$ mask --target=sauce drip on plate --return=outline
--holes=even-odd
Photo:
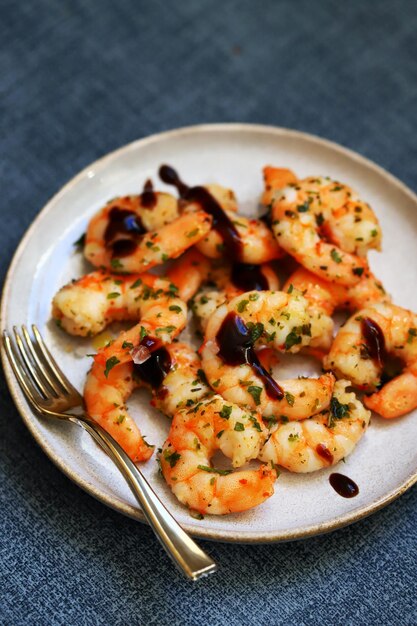
[[[329,477],[329,481],[334,490],[341,496],[346,498],[350,498],[354,497],[359,494],[359,489],[357,485],[353,480],[346,476],[342,474],[338,473],[332,473]]]

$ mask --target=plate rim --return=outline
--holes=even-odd
[[[417,196],[408,186],[382,167],[371,160],[340,144],[313,134],[302,131],[269,125],[244,123],[216,123],[186,126],[157,133],[133,141],[107,153],[85,167],[58,190],[46,203],[37,214],[24,233],[16,249],[5,277],[0,308],[0,331],[5,331],[6,309],[12,278],[25,246],[33,231],[46,214],[53,210],[53,206],[65,193],[88,175],[91,170],[97,171],[122,154],[162,140],[196,133],[225,132],[233,131],[238,133],[255,132],[296,138],[329,148],[378,173],[403,192],[417,205]],[[185,530],[197,538],[223,542],[240,543],[271,543],[288,541],[305,538],[333,531],[358,521],[378,511],[399,497],[417,482],[417,470],[409,475],[400,485],[381,497],[367,505],[323,523],[303,526],[295,530],[281,531],[277,533],[265,532],[254,534],[247,531],[234,531],[224,534],[224,530],[207,529],[182,523]],[[146,518],[140,509],[130,505],[116,497],[111,496],[94,486],[71,469],[43,438],[32,419],[33,415],[23,398],[22,393],[2,347],[1,354],[4,374],[11,395],[25,425],[36,442],[60,471],[84,491],[112,509],[136,520],[146,523]]]

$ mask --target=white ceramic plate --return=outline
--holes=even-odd
[[[382,169],[351,151],[319,138],[289,130],[253,125],[225,124],[192,127],[168,132],[135,142],[101,159],[76,176],[45,206],[24,237],[14,257],[5,285],[1,316],[2,329],[17,324],[37,324],[58,361],[71,380],[81,390],[90,360],[85,354],[92,351],[90,342],[67,337],[50,322],[50,302],[56,290],[70,279],[79,276],[88,269],[80,254],[74,253],[73,243],[85,231],[88,220],[101,205],[114,196],[138,192],[147,178],[155,178],[160,163],[172,164],[189,185],[216,182],[236,190],[242,213],[254,213],[262,186],[261,168],[266,164],[289,167],[301,177],[318,174],[329,175],[354,187],[374,208],[381,222],[384,235],[383,254],[371,253],[370,264],[398,304],[417,311],[417,255],[415,243],[417,236],[417,197],[400,182]],[[240,514],[195,520],[177,502],[159,475],[155,456],[142,468],[159,495],[184,527],[195,536],[226,541],[257,542],[295,539],[331,530],[357,520],[377,510],[397,497],[417,480],[417,417],[415,413],[390,422],[374,416],[371,426],[352,454],[336,469],[351,478],[359,485],[360,495],[351,499],[343,499],[330,486],[328,477],[334,468],[307,475],[298,475],[283,471],[277,483],[274,496],[255,510]],[[12,394],[26,424],[37,441],[58,467],[82,488],[112,508],[141,521],[143,516],[125,483],[110,461],[87,434],[73,425],[40,420],[30,412],[8,364],[3,362]],[[129,404],[149,442],[161,445],[168,431],[169,421],[150,406],[147,392],[139,391]],[[285,368],[296,375],[314,371],[306,359],[294,358]]]

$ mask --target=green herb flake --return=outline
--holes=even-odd
[[[209,473],[213,473],[225,476],[231,473],[232,473],[233,470],[223,470],[203,465],[197,465],[198,469],[205,471]]]
[[[294,288],[293,284],[290,284],[287,290],[287,293],[290,294],[293,292]]]
[[[155,334],[158,334],[166,332],[169,334],[173,332],[177,327],[173,325],[169,325],[167,326],[158,328],[155,330]]]
[[[237,307],[237,311],[240,313],[244,312],[246,309],[246,307],[249,302],[249,300],[242,300],[238,303]]]
[[[417,328],[411,328],[408,330],[408,334],[407,343],[410,344],[411,344],[414,338],[417,337]]]
[[[260,399],[262,391],[262,387],[252,385],[248,387],[248,391],[252,396],[256,405],[260,405]]]
[[[171,305],[170,307],[169,305],[169,310],[174,312],[181,313],[182,311],[181,307],[176,305]]]
[[[216,436],[218,438],[220,438],[222,436],[225,431],[223,430],[219,431]]]
[[[285,392],[285,398],[287,402],[290,406],[293,406],[295,402],[295,396],[288,392]]]
[[[236,422],[235,427],[234,425],[234,430],[240,432],[245,430],[244,425],[244,424],[240,422]]]
[[[248,322],[247,325],[248,330],[249,328],[251,342],[254,343],[260,338],[264,331],[264,325],[260,322],[256,323]]]
[[[134,346],[133,345],[131,342],[124,341],[122,344],[122,349],[133,349]]]
[[[139,338],[141,342],[143,338],[147,336],[148,333],[147,333],[146,329],[142,326],[141,325]]]
[[[302,340],[300,335],[297,333],[295,329],[294,329],[286,336],[284,347],[285,345],[285,350],[289,350],[295,345],[296,345],[300,344]]]
[[[259,432],[262,432],[262,430],[261,426],[256,418],[252,416],[250,416],[249,419],[252,423],[252,427]]]
[[[376,237],[378,235],[378,231],[377,229],[373,229],[370,234],[371,234],[372,237]]]
[[[251,301],[255,301],[259,299],[259,294],[257,293],[251,293],[249,296],[249,300]]]
[[[219,413],[220,417],[224,418],[225,419],[229,419],[230,416],[232,412],[232,406],[230,406],[224,405]]]
[[[341,256],[335,248],[334,247],[331,251],[331,258],[338,264],[342,262],[342,258]]]
[[[107,378],[110,371],[110,370],[118,364],[120,363],[119,358],[118,360],[116,356],[113,356],[106,360],[106,364],[104,372],[105,377]]]
[[[196,236],[199,232],[199,230],[200,229],[196,228],[194,229],[188,233],[186,235],[187,238],[191,238]]]
[[[130,287],[130,289],[135,289],[139,287],[142,283],[142,279],[138,278]]]
[[[354,267],[352,271],[354,275],[361,276],[362,276],[363,272],[364,272],[364,268],[358,267]]]
[[[84,247],[86,238],[86,234],[85,233],[81,235],[78,240],[76,240],[72,245],[80,250]]]
[[[112,268],[112,269],[116,270],[124,268],[122,263],[119,259],[115,258],[113,259],[111,259],[110,264]]]
[[[309,202],[307,201],[300,205],[299,205],[296,207],[298,212],[301,213],[303,213],[309,211]]]
[[[107,299],[111,300],[116,298],[120,296],[121,294],[118,292],[112,292],[107,295]]]
[[[174,451],[175,452],[170,452],[166,449],[163,454],[164,458],[169,464],[171,468],[173,468],[181,457],[182,456],[178,453]]]
[[[290,442],[294,442],[299,441],[299,434],[297,433],[293,434],[292,432],[288,437],[288,441]]]

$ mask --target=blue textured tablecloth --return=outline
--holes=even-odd
[[[49,197],[85,165],[120,145],[161,130],[201,122],[236,121],[258,122],[305,130],[337,141],[375,160],[417,190],[417,3],[410,1],[351,1],[188,1],[35,0],[24,2],[0,1],[1,280],[23,232]],[[332,534],[296,543],[260,546],[203,544],[221,565],[217,575],[194,584],[185,581],[171,566],[148,528],[116,514],[81,491],[56,469],[26,432],[1,378],[1,551],[0,624],[126,624],[191,625],[417,624],[416,551],[416,489],[371,518]]]

